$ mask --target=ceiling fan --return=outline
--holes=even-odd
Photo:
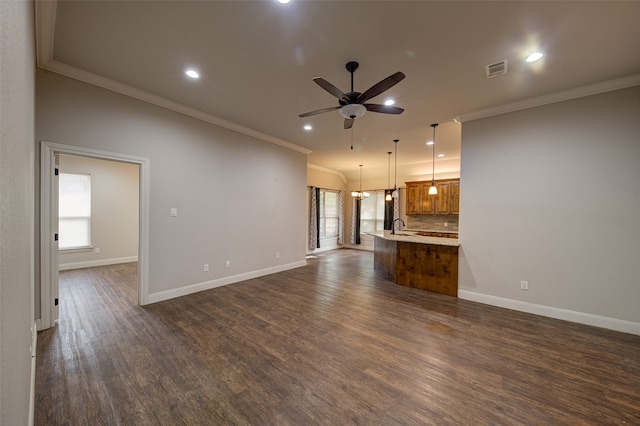
[[[367,111],[390,114],[401,114],[405,109],[389,105],[371,104],[365,102],[387,90],[405,78],[405,75],[401,72],[397,72],[377,83],[363,93],[355,92],[353,88],[353,75],[359,66],[358,62],[351,61],[346,64],[346,69],[351,73],[351,92],[344,93],[335,86],[322,78],[318,77],[313,78],[314,82],[338,99],[339,105],[334,107],[325,108],[301,114],[298,117],[307,117],[339,109],[340,114],[345,118],[344,129],[348,129],[352,127],[355,119],[362,116]]]

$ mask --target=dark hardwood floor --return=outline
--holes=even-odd
[[[58,326],[38,334],[35,425],[249,425],[353,425],[640,425],[640,337],[497,308],[394,284],[373,273],[373,254],[349,249],[323,253],[300,268],[143,307],[136,306],[136,263],[60,272],[61,317]]]

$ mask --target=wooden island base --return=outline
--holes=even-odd
[[[452,296],[457,297],[458,277],[458,247],[454,246],[396,241],[376,236],[374,240],[374,270],[379,273],[385,278],[398,284]]]

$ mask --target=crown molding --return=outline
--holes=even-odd
[[[35,10],[36,55],[36,63],[38,67],[42,67],[47,63],[52,60],[53,54],[53,45],[55,28],[57,0],[36,0],[34,4]]]
[[[640,85],[640,74],[637,74],[629,76],[589,85],[541,96],[511,103],[458,116],[454,119],[462,123],[526,109],[569,100],[598,94]]]
[[[334,174],[340,177],[342,181],[346,184],[347,180],[343,173],[340,172],[336,170],[326,168],[315,164],[309,163],[307,163],[307,168],[309,168],[317,170],[328,173]]]

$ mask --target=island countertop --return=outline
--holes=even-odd
[[[429,237],[417,235],[415,231],[398,231],[394,234],[391,234],[391,231],[386,230],[383,232],[371,232],[366,234],[381,238],[386,240],[404,242],[435,245],[451,246],[456,247],[460,246],[459,240],[457,238],[435,237]]]
[[[438,237],[431,237],[416,235],[406,231],[402,231],[392,235],[389,230],[382,233],[371,233],[374,237],[374,270],[379,273],[386,279],[401,285],[417,288],[457,297],[458,273],[458,252],[460,244],[456,238]]]

